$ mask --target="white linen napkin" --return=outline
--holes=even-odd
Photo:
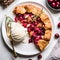
[[[45,60],[60,60],[60,38],[59,38],[57,43],[50,54]]]

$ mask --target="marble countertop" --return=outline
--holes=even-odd
[[[19,0],[15,0],[8,8],[4,9],[2,9],[1,5],[0,8],[0,60],[13,60],[12,57],[12,53],[11,52],[4,43],[1,32],[1,27],[4,15],[6,14],[10,7],[11,7],[15,4],[20,3],[18,2],[23,2]],[[55,32],[59,33],[60,31],[58,28],[57,30],[57,25],[59,21],[60,13],[60,12],[54,13],[56,12],[52,12],[50,9],[50,11],[54,21],[55,29],[54,28]],[[18,60],[28,60],[30,58],[33,60],[37,60],[37,56],[27,57],[21,57],[23,56],[19,57],[20,59]],[[22,0],[25,1],[33,1],[38,2],[45,6],[46,6],[46,5],[45,1],[47,0],[35,0],[37,1],[33,0]]]

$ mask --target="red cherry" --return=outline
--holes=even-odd
[[[15,22],[19,21],[18,20],[17,16],[16,18],[15,16]]]
[[[30,38],[29,41],[29,43],[32,43],[33,42]]]
[[[39,31],[39,28],[35,27],[34,29],[35,31]]]
[[[32,28],[34,28],[34,25],[31,25]]]
[[[54,1],[52,0],[48,0],[48,3],[52,3]]]
[[[35,41],[38,41],[40,38],[40,36],[37,36],[35,39]]]
[[[40,22],[41,20],[40,16],[39,18],[38,16],[37,21]]]
[[[20,20],[22,24],[23,23],[27,23],[27,21],[25,20]]]
[[[56,7],[56,3],[54,2],[50,5],[55,8]]]
[[[59,38],[59,34],[57,32],[54,36],[56,39]]]
[[[39,39],[42,39],[42,37],[43,36],[39,35]]]
[[[24,19],[24,15],[22,14],[18,16],[20,20],[23,20]]]
[[[32,36],[35,38],[36,38],[36,33],[34,32]]]
[[[56,8],[59,8],[59,5],[56,5]]]
[[[39,41],[40,37],[41,36],[37,36],[36,40],[37,38]]]
[[[58,28],[60,28],[60,21],[58,24]]]
[[[34,25],[31,24],[29,27],[31,30],[34,30]]]
[[[40,53],[38,56],[38,60],[42,58],[42,55]]]
[[[38,30],[37,34],[38,34],[42,31]]]
[[[31,32],[31,30],[28,26],[27,30],[28,28],[28,32]]]
[[[42,36],[38,37],[41,39],[42,39]]]
[[[37,34],[40,35],[44,35],[45,31],[41,30],[38,30]]]
[[[20,20],[23,25],[24,21],[25,20]]]
[[[35,39],[34,42],[36,45],[38,42],[38,40]]]
[[[27,60],[31,60],[33,59],[29,59]]]
[[[38,23],[36,22],[34,23],[35,27]]]
[[[54,0],[54,2],[57,2],[59,0]]]
[[[40,38],[41,37],[36,35],[36,37],[34,41],[34,43],[37,43]]]
[[[41,35],[41,30],[38,30],[37,35]]]
[[[58,4],[59,6],[60,2],[56,2],[57,6]]]
[[[24,20],[23,19],[22,15],[21,17],[19,17],[20,20]]]
[[[23,23],[23,26],[26,27],[27,25],[27,23]]]

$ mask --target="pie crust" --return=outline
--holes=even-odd
[[[35,15],[39,16],[45,25],[44,24],[45,32],[45,33],[42,39],[38,40],[38,43],[35,45],[38,46],[41,51],[43,51],[49,43],[50,39],[51,39],[52,27],[50,20],[47,14],[43,11],[41,11],[43,10],[38,7],[31,4],[27,4],[29,5],[16,6],[13,11],[13,13],[17,14],[21,13],[19,14],[23,14],[27,12],[31,13]],[[42,28],[42,24],[38,24],[37,27],[41,26]],[[30,34],[31,36],[32,31]]]

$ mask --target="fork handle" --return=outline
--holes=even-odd
[[[15,52],[14,45],[14,41],[12,39],[11,43],[13,50],[13,54],[16,59],[17,57],[17,53]]]

